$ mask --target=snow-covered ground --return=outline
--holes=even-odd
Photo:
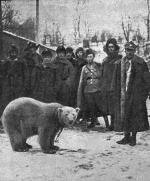
[[[138,133],[137,144],[134,148],[128,145],[119,145],[115,142],[123,137],[122,133],[111,132],[105,131],[103,118],[99,118],[101,125],[95,129],[88,132],[83,132],[79,129],[67,130],[69,129],[64,130],[60,137],[59,141],[56,145],[60,146],[60,150],[55,154],[45,154],[41,152],[39,145],[37,141],[37,135],[29,139],[28,142],[33,145],[33,149],[25,153],[21,153],[13,152],[10,145],[8,138],[5,134],[0,134],[0,181],[126,181],[130,180],[135,181],[150,181],[150,130],[142,133]],[[148,105],[148,110],[150,107],[150,105]],[[150,104],[150,101],[147,102]]]

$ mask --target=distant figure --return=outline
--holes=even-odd
[[[68,106],[70,105],[71,91],[72,86],[74,78],[74,70],[73,66],[70,62],[66,57],[66,48],[65,50],[64,46],[58,46],[56,51],[57,55],[53,62],[55,67],[56,67],[56,84],[55,82],[56,98],[57,102],[58,102],[64,105]]]
[[[103,103],[104,111],[106,114],[111,116],[111,121],[110,125],[108,129],[111,131],[114,129],[114,105],[115,103],[113,99],[113,95],[111,89],[112,80],[114,69],[115,67],[114,62],[122,58],[122,55],[119,55],[119,47],[117,43],[116,39],[112,38],[110,39],[108,39],[106,44],[104,48],[104,50],[107,54],[107,57],[103,60],[102,64],[103,70],[102,81],[102,85]]]
[[[115,68],[112,88],[114,91],[115,101],[116,99],[115,105],[115,109],[114,130],[117,131],[123,131],[124,133],[124,138],[119,141],[116,142],[119,144],[128,144],[131,146],[135,146],[136,144],[136,138],[137,132],[139,132],[144,131],[149,129],[149,126],[146,105],[146,100],[148,96],[148,89],[147,84],[145,80],[144,75],[148,72],[148,68],[144,60],[140,57],[136,55],[135,54],[136,50],[136,46],[132,41],[125,44],[125,50],[126,56],[116,62],[115,63]]]

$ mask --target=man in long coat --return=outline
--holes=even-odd
[[[23,61],[25,65],[25,71],[24,69],[25,75],[25,86],[24,84],[25,90],[25,96],[32,97],[33,97],[33,91],[34,87],[32,87],[32,79],[34,79],[34,77],[32,77],[36,74],[33,73],[33,71],[35,67],[40,67],[43,61],[42,58],[36,51],[38,47],[39,46],[32,42],[29,42],[27,45],[27,46],[24,51],[23,58],[22,56],[23,60]],[[39,71],[39,69],[38,68],[35,70]]]
[[[148,73],[148,68],[144,60],[140,57],[136,55],[135,56],[136,46],[131,40],[131,42],[125,44],[125,51],[126,55],[122,60],[118,60],[115,64],[115,69],[114,73],[113,78],[112,90],[114,90],[114,96],[116,100],[115,109],[115,116],[114,127],[115,131],[124,131],[124,138],[116,143],[121,144],[128,144],[132,146],[136,145],[136,136],[137,132],[144,131],[149,129],[149,125],[148,121],[146,105],[146,100],[148,96],[148,87],[145,78],[144,74]]]
[[[56,80],[55,84],[56,96],[56,101],[64,105],[69,106],[70,106],[71,90],[74,78],[74,69],[72,64],[67,60],[66,55],[66,50],[64,46],[58,46],[56,50],[57,55],[53,62],[54,67],[55,65],[56,71]]]
[[[103,72],[102,77],[102,85],[103,103],[104,103],[103,105],[106,115],[110,115],[111,117],[111,123],[108,129],[111,130],[115,129],[114,128],[114,102],[112,93],[110,88],[112,83],[112,77],[114,70],[115,67],[114,62],[122,58],[122,55],[119,54],[119,45],[118,47],[116,39],[112,38],[108,39],[106,44],[104,48],[105,53],[106,51],[107,56],[108,57],[104,58],[102,65]]]

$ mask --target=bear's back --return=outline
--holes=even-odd
[[[62,107],[62,105],[58,103],[44,103],[34,99],[26,97],[23,97],[16,99],[10,102],[6,107],[4,111],[2,117],[2,121],[4,116],[9,118],[6,120],[14,120],[14,117],[16,120],[20,120],[21,119],[23,121],[30,120],[30,122],[35,123],[43,123],[40,121],[46,121],[47,116],[48,117],[50,118],[56,117],[57,108]]]

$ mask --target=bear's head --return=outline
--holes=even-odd
[[[58,108],[58,114],[60,123],[64,124],[65,126],[72,127],[73,125],[76,121],[78,114],[80,110],[79,108],[74,108],[67,106],[63,106],[62,108]]]

